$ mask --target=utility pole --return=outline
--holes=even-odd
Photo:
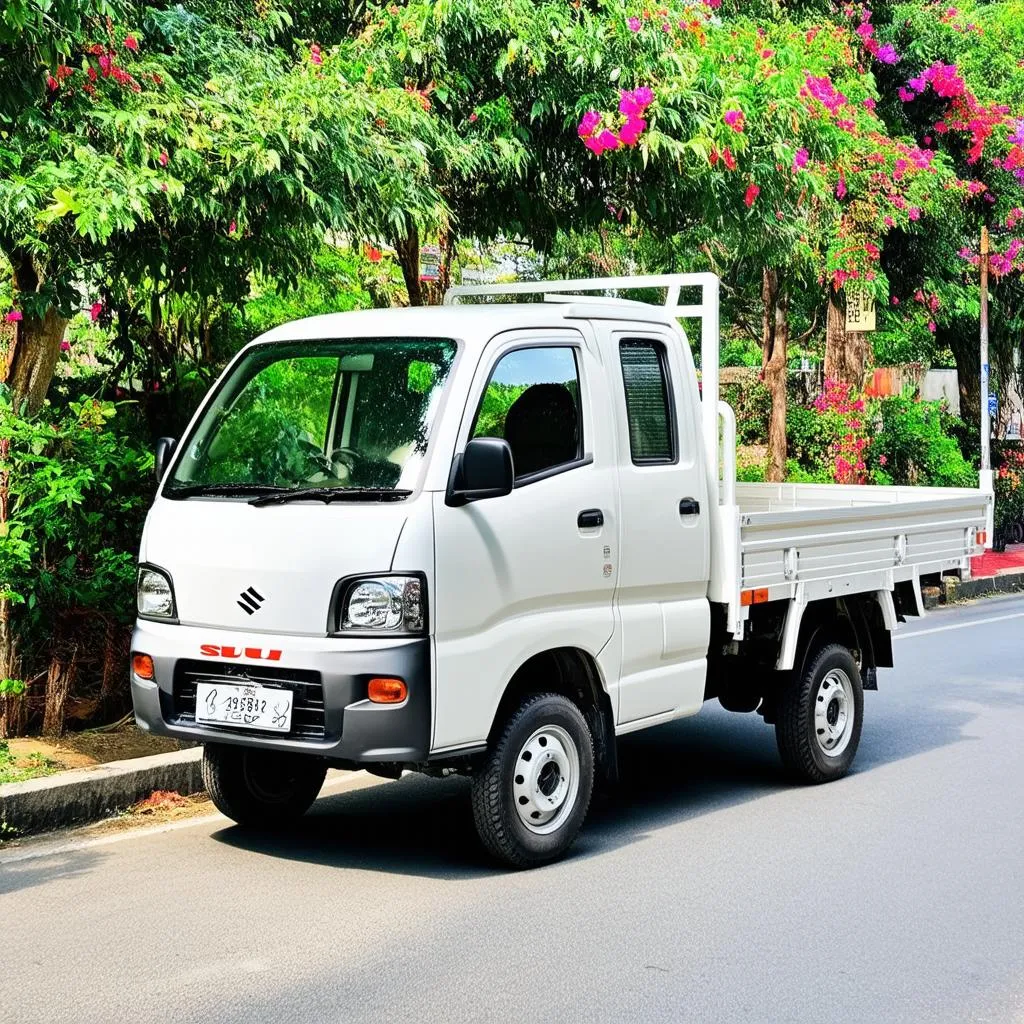
[[[979,476],[979,486],[981,490],[994,495],[994,486],[990,447],[991,427],[989,409],[989,328],[988,305],[989,238],[987,226],[981,228],[981,260],[980,333],[980,400],[981,462]],[[990,548],[993,542],[994,522],[994,502],[989,507],[985,547]]]

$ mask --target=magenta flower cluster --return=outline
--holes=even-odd
[[[625,119],[616,132],[607,127],[602,128],[602,116],[597,112],[592,110],[585,113],[578,126],[578,134],[588,148],[596,155],[622,147],[633,147],[648,126],[644,115],[654,99],[652,90],[646,86],[631,90],[621,90],[618,111]]]

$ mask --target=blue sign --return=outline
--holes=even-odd
[[[988,396],[988,411],[990,417],[996,417],[998,412],[998,396],[991,392]]]

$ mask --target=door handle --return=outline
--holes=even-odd
[[[599,509],[588,509],[581,511],[578,515],[577,522],[578,528],[595,528],[603,526],[604,521],[603,512]]]
[[[685,498],[680,500],[679,505],[679,514],[682,516],[695,515],[699,515],[700,511],[700,506],[699,501],[693,498]]]

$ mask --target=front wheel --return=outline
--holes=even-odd
[[[839,644],[828,644],[811,655],[802,674],[795,677],[780,696],[776,724],[776,736],[779,752],[788,771],[800,781],[815,784],[836,780],[848,772],[854,759],[861,735],[863,711],[863,689],[859,669],[850,651]]]
[[[206,744],[203,751],[202,774],[205,787],[218,810],[242,826],[270,828],[292,822],[302,816],[314,802],[322,786],[326,772],[326,765],[313,757],[224,745]]]
[[[534,867],[557,859],[568,849],[582,825],[588,809],[594,782],[594,757],[592,737],[586,721],[577,706],[563,696],[549,693],[530,696],[509,718],[482,771],[473,778],[472,803],[476,829],[485,848],[499,861],[516,868]]]

